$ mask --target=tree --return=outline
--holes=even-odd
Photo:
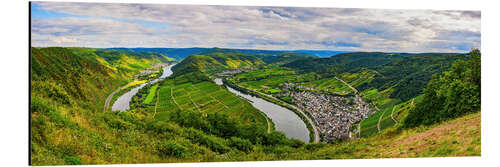
[[[403,127],[413,127],[421,125],[428,125],[449,119],[455,118],[471,112],[475,112],[480,110],[481,98],[481,83],[480,79],[481,61],[481,52],[477,49],[473,49],[469,54],[467,60],[459,60],[455,61],[449,70],[445,72],[439,77],[435,75],[433,77],[429,82],[424,90],[424,97],[422,101],[416,104],[416,107],[411,110],[404,121]]]

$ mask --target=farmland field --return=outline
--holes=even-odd
[[[149,90],[149,92],[145,100],[144,101],[145,104],[150,104],[151,102],[154,98],[156,94],[156,91],[158,87],[158,85],[156,85],[152,86]]]
[[[177,85],[170,81],[166,81],[160,86],[158,91],[159,101],[157,108],[157,116],[156,118],[160,120],[168,118],[169,113],[176,111],[191,111],[200,112],[204,114],[222,112],[229,114],[231,117],[236,118],[246,123],[253,123],[259,126],[267,127],[267,122],[265,116],[262,114],[249,103],[226,90],[224,87],[215,84],[211,82],[202,82],[194,84],[190,83],[186,83]]]

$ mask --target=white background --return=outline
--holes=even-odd
[[[496,4],[495,1],[477,0],[416,0],[412,1],[396,0],[275,0],[235,0],[229,1],[223,0],[101,0],[94,0],[90,2],[123,2],[146,3],[179,4],[243,5],[248,6],[284,6],[307,7],[337,7],[360,8],[409,9],[426,9],[481,10],[481,19],[482,85],[482,157],[431,158],[381,159],[359,160],[331,160],[297,161],[244,162],[202,163],[161,164],[163,166],[286,166],[306,166],[313,167],[336,166],[405,166],[416,166],[420,167],[443,166],[498,166],[500,162],[498,138],[500,113],[498,104],[500,68],[499,40],[500,4]],[[1,1],[0,8],[1,15],[0,26],[0,37],[1,41],[0,50],[0,99],[0,166],[28,166],[28,160],[28,76],[29,36],[28,23],[28,1],[24,0]],[[156,166],[160,164],[147,164],[145,165],[122,165],[125,166]]]

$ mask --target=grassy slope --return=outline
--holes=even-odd
[[[158,157],[138,150],[144,149],[139,144],[146,146],[147,141],[137,143],[137,140],[148,135],[134,131],[129,131],[112,119],[118,114],[113,112],[101,113],[107,95],[130,79],[125,77],[132,75],[135,71],[123,71],[110,67],[114,63],[104,62],[91,56],[77,55],[74,50],[66,48],[32,48],[32,67],[31,72],[32,76],[31,109],[31,158],[33,165],[66,164],[78,164],[83,163],[87,164],[129,162],[145,162],[144,159],[134,159],[142,156],[154,159]],[[124,144],[129,141],[135,144]]]
[[[325,154],[325,158],[334,153],[345,149],[349,151],[332,157],[345,158],[375,158],[398,157],[424,157],[447,156],[481,156],[481,113],[474,113],[452,120],[426,127],[421,127],[400,131],[390,129],[382,134],[376,136],[347,143],[337,146],[333,149],[323,149],[314,154],[318,155]]]

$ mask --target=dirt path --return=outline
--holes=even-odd
[[[393,107],[391,115],[391,117],[396,124],[399,122],[394,118],[394,115],[393,117],[394,113],[395,107]]]
[[[264,113],[260,112],[258,113],[260,113],[265,117],[267,124],[267,133],[271,133],[271,124],[269,119]]]
[[[173,95],[173,90],[174,89],[170,88],[171,92],[171,97],[174,102],[180,110],[183,110],[180,106],[176,101],[174,96]]]
[[[289,104],[273,96],[259,92],[255,90],[251,90],[253,91],[260,94],[268,97],[281,102],[285,104],[287,104],[298,111],[300,114],[304,116],[312,127],[314,134],[314,142],[319,142],[320,140],[319,133],[317,129],[318,129],[310,117],[308,116],[300,109],[294,105]]]
[[[185,91],[188,96],[190,100],[195,106],[200,113],[201,111],[199,107],[196,103],[196,101],[195,103],[190,94],[190,93],[183,88],[182,91],[183,89],[184,93]]]
[[[156,93],[157,101],[156,100],[155,107],[153,117],[154,118],[157,112],[157,108],[159,100],[159,93],[161,89],[158,89]]]
[[[380,133],[381,132],[380,123],[386,111],[385,109],[384,111],[379,118],[377,125],[378,132]],[[394,110],[394,107],[393,108]]]
[[[361,138],[361,129],[360,124],[361,126],[362,120],[358,125],[358,137]]]
[[[221,102],[217,99],[212,96],[212,94],[208,94],[209,97],[213,99],[213,100],[218,102],[218,103],[222,105],[226,108],[230,108],[228,106]],[[201,92],[201,91],[198,87],[192,86],[194,88]],[[216,92],[218,92],[217,90]]]
[[[336,77],[335,78],[343,83],[349,87],[353,90],[355,94],[359,94],[358,93],[357,89],[356,89],[352,86],[346,82],[341,79],[340,79]]]
[[[105,102],[104,108],[103,110],[105,113],[108,107],[109,109],[109,104],[111,100],[115,93],[116,93],[121,89],[122,89],[123,86],[120,87],[110,94],[107,98]]]

